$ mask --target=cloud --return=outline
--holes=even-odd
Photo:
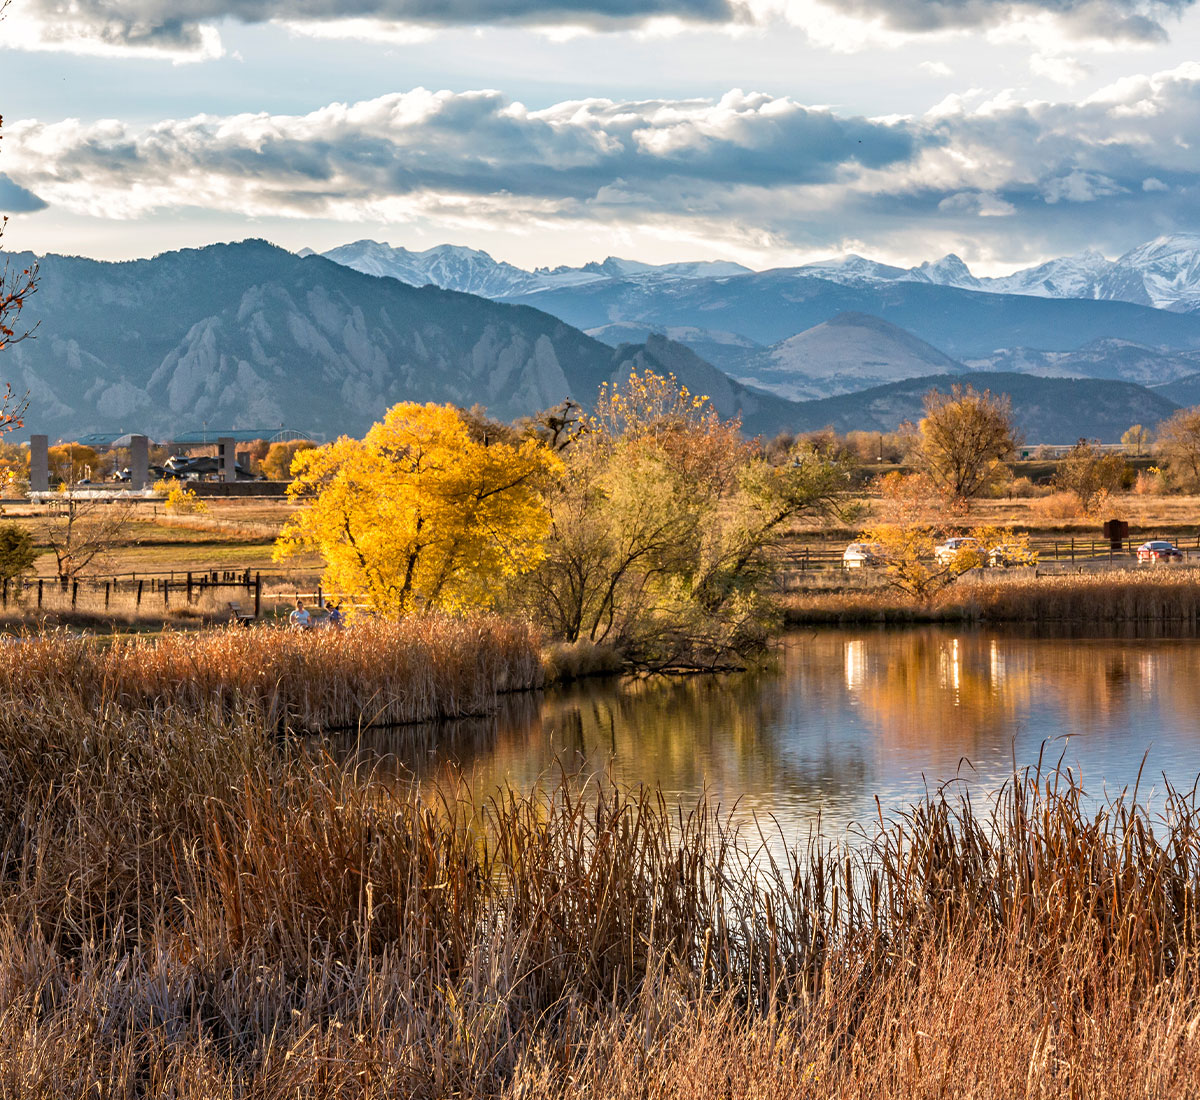
[[[1064,85],[1074,85],[1089,76],[1089,68],[1073,58],[1036,53],[1030,57],[1030,68],[1033,73]]]
[[[6,142],[6,167],[15,185],[68,214],[131,219],[203,211],[241,218],[310,218],[423,226],[433,234],[464,230],[587,234],[650,233],[765,253],[836,249],[842,240],[879,241],[922,257],[938,249],[1011,260],[1092,246],[1120,251],[1139,240],[1178,229],[1193,229],[1200,202],[1200,161],[1187,135],[1200,134],[1200,65],[1188,64],[1172,71],[1123,80],[1078,103],[1021,102],[1011,95],[946,99],[926,116],[883,120],[844,116],[788,98],[734,90],[718,99],[575,100],[534,111],[496,91],[434,92],[418,89],[351,104],[335,103],[307,115],[200,116],[138,128],[118,121],[17,122]]]
[[[21,8],[19,33],[6,34],[6,47],[125,55],[143,53],[183,60],[198,60],[223,55],[218,28],[223,19],[253,24],[272,21],[311,35],[364,38],[374,41],[411,41],[437,29],[490,26],[526,26],[557,35],[635,30],[677,33],[690,27],[738,28],[786,23],[803,29],[815,44],[839,50],[926,36],[1009,29],[1032,40],[1087,42],[1100,49],[1116,44],[1162,42],[1168,37],[1167,25],[1197,0],[28,0]]]
[[[942,62],[929,61],[925,61],[920,63],[918,67],[925,72],[932,76],[939,77],[948,77],[954,74],[950,66]]]
[[[47,203],[30,191],[14,183],[7,175],[0,173],[0,215],[35,212],[46,208]]]
[[[1168,35],[1163,23],[1190,7],[1194,0],[839,0],[839,9],[866,18],[877,18],[893,30],[914,34],[969,30],[983,30],[1035,19],[1049,20],[1071,38],[1099,38],[1141,43],[1165,41]]]
[[[590,31],[610,31],[673,22],[679,25],[736,25],[747,18],[744,0],[168,0],[30,0],[22,9],[18,33],[6,35],[5,44],[16,48],[123,54],[145,52],[177,59],[206,58],[222,54],[217,25],[223,18],[248,23],[278,22],[308,34],[410,41],[431,29],[491,25],[521,25],[542,28],[574,28]]]

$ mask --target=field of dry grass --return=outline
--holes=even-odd
[[[1125,493],[1112,498],[1103,515],[1086,516],[1070,508],[1065,500],[1046,498],[981,499],[973,502],[968,512],[950,516],[935,503],[931,503],[927,518],[930,523],[947,523],[964,527],[983,526],[1013,527],[1030,533],[1035,544],[1071,537],[1102,539],[1102,523],[1109,518],[1120,518],[1129,522],[1131,538],[1138,542],[1157,535],[1194,537],[1200,533],[1200,496],[1159,496]],[[862,530],[885,515],[887,509],[879,498],[867,495],[863,500],[866,511],[861,521],[850,525],[832,525],[818,519],[797,522],[788,532],[796,543],[813,545],[828,541],[842,547]]]
[[[957,622],[1046,622],[1103,625],[1115,623],[1153,623],[1192,627],[1200,623],[1200,567],[1173,565],[1035,577],[1032,570],[961,578],[925,604],[886,585],[880,576],[871,588],[871,578],[855,574],[846,585],[816,585],[784,593],[779,602],[785,621],[792,625],[825,623],[938,621]]]
[[[756,838],[706,806],[677,808],[656,795],[563,784],[540,797],[506,793],[480,802],[452,782],[425,796],[277,734],[256,706],[196,707],[191,688],[151,698],[117,688],[83,648],[2,651],[0,727],[0,1092],[11,1097],[637,1097],[1192,1097],[1200,1091],[1199,814],[1192,797],[1174,796],[1158,821],[1130,801],[1091,808],[1066,776],[1016,780],[992,810],[939,791],[902,818],[874,825],[851,850],[806,843],[772,863]]]
[[[319,569],[319,560],[313,555],[300,556],[283,565],[271,561],[273,543],[293,507],[286,499],[231,499],[213,498],[207,501],[207,511],[199,515],[178,515],[167,513],[161,501],[136,503],[119,541],[97,561],[91,572],[108,575],[138,573],[249,569],[276,574],[311,573]],[[3,522],[13,522],[32,533],[37,545],[45,548],[46,507],[11,503],[4,508]],[[35,564],[35,575],[49,577],[55,574],[55,560],[47,547]]]

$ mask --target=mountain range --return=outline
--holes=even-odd
[[[1182,234],[1141,245],[1113,262],[1094,252],[1050,261],[1003,278],[977,278],[956,255],[904,269],[851,255],[822,263],[757,272],[722,262],[652,265],[615,258],[574,268],[526,270],[495,262],[487,253],[445,245],[418,253],[361,240],[326,254],[337,262],[416,284],[426,282],[487,294],[499,300],[537,306],[615,347],[656,333],[687,346],[696,354],[746,384],[794,399],[819,399],[918,376],[977,371],[1013,371],[1052,377],[1091,377],[1158,385],[1196,373],[1200,348],[1200,304],[1200,236]]]
[[[1027,443],[1071,444],[1081,437],[1115,444],[1127,428],[1136,422],[1150,428],[1170,416],[1179,406],[1167,396],[1134,384],[1093,379],[1044,378],[1008,372],[979,372],[969,380],[978,389],[1010,397],[1014,424]],[[905,421],[916,423],[922,414],[924,394],[935,388],[945,392],[964,380],[957,374],[910,379],[839,396],[799,404],[795,422],[798,432],[830,427],[840,432],[852,430],[889,432]]]
[[[319,437],[360,433],[393,403],[403,400],[482,404],[495,416],[511,420],[553,406],[569,396],[588,406],[602,383],[620,380],[633,368],[669,373],[757,435],[826,425],[886,429],[919,415],[922,394],[960,380],[1012,394],[1015,417],[1029,436],[1061,442],[1083,435],[1112,441],[1134,420],[1151,426],[1200,389],[1200,316],[1105,300],[1063,300],[981,292],[909,280],[859,287],[789,272],[740,273],[687,264],[656,275],[626,261],[606,262],[609,274],[506,301],[363,273],[318,255],[299,256],[259,240],[118,263],[50,255],[40,259],[41,280],[23,318],[40,325],[36,337],[4,352],[5,379],[31,395],[27,430],[62,438],[141,430],[158,439],[196,430],[248,429],[270,434],[284,426]],[[562,317],[524,303],[524,299],[604,321],[586,333]],[[441,250],[442,272],[484,255]],[[642,319],[606,320],[613,304],[647,316]],[[938,334],[939,344],[920,336],[920,329]]]
[[[905,269],[852,254],[796,267],[774,269],[857,288],[897,282],[916,282],[982,292],[1043,297],[1121,301],[1180,312],[1200,310],[1200,234],[1175,234],[1144,243],[1112,261],[1092,249],[1073,256],[1056,258],[1002,277],[976,277],[959,257],[952,254]],[[446,244],[416,252],[364,239],[323,253],[326,257],[366,273],[393,277],[415,285],[430,284],[491,297],[507,297],[613,280],[651,282],[715,278],[754,274],[751,269],[726,260],[654,265],[614,257],[576,267],[539,268],[531,271],[493,260],[486,252]]]
[[[545,313],[472,295],[368,276],[315,255],[301,257],[259,240],[163,254],[153,259],[114,263],[51,255],[40,259],[40,286],[23,311],[22,322],[39,325],[35,337],[6,349],[3,370],[16,391],[30,394],[27,430],[67,438],[89,433],[140,431],[162,439],[190,430],[261,429],[268,435],[284,425],[319,437],[361,433],[391,405],[402,400],[482,404],[495,416],[510,420],[553,406],[569,396],[588,406],[602,383],[626,376],[630,369],[666,360],[693,392],[711,393],[722,416],[742,415],[748,431],[772,433],[790,425],[794,406],[776,395],[754,392],[664,338],[614,349]],[[11,263],[27,264],[33,257],[15,254]]]

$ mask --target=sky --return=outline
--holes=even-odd
[[[365,237],[417,250],[445,243],[473,246],[522,267],[573,265],[614,255],[651,262],[728,258],[761,269],[852,253],[907,266],[955,252],[978,274],[996,274],[1092,248],[1112,258],[1157,235],[1200,231],[1200,2],[1130,0],[11,0],[0,24],[0,210],[9,214],[5,249],[126,259],[253,236],[318,252]]]

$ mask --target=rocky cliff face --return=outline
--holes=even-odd
[[[493,414],[507,419],[546,408],[573,394],[589,399],[613,370],[612,350],[542,312],[500,305],[477,297],[366,276],[315,256],[301,258],[258,241],[167,255],[130,264],[106,264],[50,256],[42,261],[43,284],[29,306],[29,320],[41,322],[36,338],[13,347],[4,364],[15,388],[30,390],[29,429],[58,435],[139,430],[158,437],[201,427],[278,429],[281,424],[326,436],[362,431],[396,400],[484,403]]]

